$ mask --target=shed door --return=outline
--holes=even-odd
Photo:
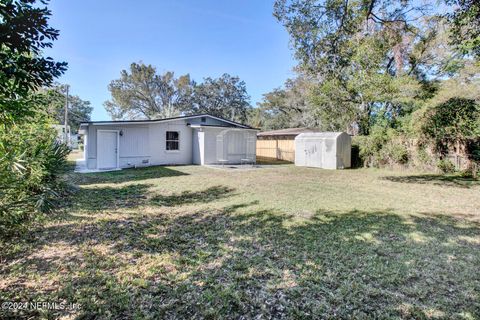
[[[108,169],[117,168],[117,154],[118,150],[117,141],[117,132],[113,131],[100,131],[99,129],[97,140],[97,165],[98,169]]]
[[[322,141],[307,141],[309,140],[305,141],[305,165],[309,167],[322,167]]]

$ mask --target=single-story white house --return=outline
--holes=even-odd
[[[84,135],[84,158],[88,169],[110,169],[154,165],[170,165],[193,164],[204,165],[226,163],[240,163],[244,161],[254,162],[256,158],[256,135],[258,130],[249,126],[207,114],[184,116],[172,118],[153,120],[95,121],[81,123],[79,133]]]

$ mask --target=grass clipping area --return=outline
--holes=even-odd
[[[0,317],[63,318],[105,318],[120,319],[143,318],[375,318],[445,318],[480,319],[480,186],[477,180],[361,169],[357,170],[330,171],[281,165],[276,167],[247,170],[222,170],[195,166],[175,167],[155,167],[97,174],[70,175],[80,188],[65,212],[52,218],[48,224],[18,239],[10,239],[2,243],[0,278],[0,301],[42,301],[76,303],[82,308],[74,310],[0,310]]]

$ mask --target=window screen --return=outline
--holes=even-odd
[[[179,150],[179,132],[173,131],[167,131],[166,134],[166,150]]]
[[[227,147],[228,149],[228,154],[233,155],[241,155],[245,154],[246,150],[245,151],[246,144],[243,133],[237,131],[233,131],[228,133],[228,143]]]

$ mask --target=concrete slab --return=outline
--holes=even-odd
[[[104,170],[94,169],[89,169],[86,167],[86,163],[85,159],[77,159],[76,162],[76,164],[74,172],[79,173],[98,173],[103,172],[118,171],[122,170],[121,168],[109,169]]]

